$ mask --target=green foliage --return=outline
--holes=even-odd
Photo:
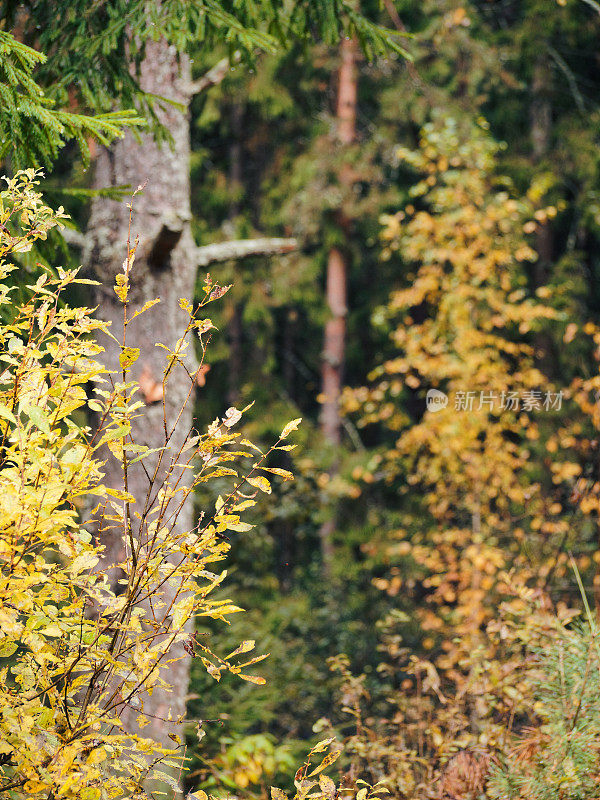
[[[115,0],[90,5],[86,0],[70,0],[58,9],[53,2],[18,2],[1,0],[0,13],[8,28],[22,28],[24,44],[16,43],[3,32],[5,54],[8,60],[5,72],[8,83],[2,99],[14,109],[38,121],[36,129],[29,136],[19,130],[12,147],[24,143],[31,151],[19,156],[19,166],[36,155],[36,162],[55,158],[59,135],[76,136],[86,152],[84,141],[87,132],[109,139],[125,124],[147,120],[158,137],[163,139],[166,133],[159,123],[155,109],[163,100],[139,89],[139,72],[147,44],[164,36],[182,53],[199,43],[207,49],[224,44],[232,54],[239,50],[247,62],[254,62],[255,50],[271,52],[299,41],[310,42],[315,35],[330,43],[337,41],[340,35],[357,35],[368,58],[381,57],[390,52],[405,53],[398,42],[398,34],[382,27],[358,12],[350,0],[320,0],[315,3],[247,0],[233,3],[228,0],[165,0],[158,2]],[[100,113],[86,122],[77,114],[48,115],[48,103],[51,108],[74,105]],[[25,44],[34,45],[47,57],[35,56]],[[31,81],[31,68],[37,64],[37,88]],[[45,101],[40,100],[39,87],[45,92]],[[52,134],[49,143],[43,135]]]
[[[526,797],[532,800],[547,800],[558,797],[568,800],[590,800],[598,795],[597,777],[599,768],[600,720],[600,663],[598,645],[598,622],[594,617],[590,623],[575,623],[567,627],[556,622],[541,638],[528,647],[524,662],[528,665],[523,685],[527,696],[530,718],[510,732],[504,745],[504,755],[498,766],[493,769],[490,781],[489,796],[497,799]],[[523,632],[529,627],[523,621]]]
[[[56,159],[61,148],[70,140],[75,138],[85,163],[89,158],[89,137],[107,145],[115,138],[123,135],[123,127],[144,124],[144,120],[132,112],[124,111],[109,111],[93,115],[79,114],[59,108],[54,93],[46,93],[36,81],[37,71],[47,60],[46,56],[18,41],[9,33],[0,30],[0,160],[10,159],[12,167],[17,170],[29,165],[51,165]]]
[[[253,789],[265,794],[267,782],[284,779],[294,770],[295,761],[290,751],[289,744],[277,745],[273,736],[262,734],[255,734],[233,741],[227,738],[221,740],[222,751],[207,765],[211,776],[202,784],[205,789],[212,789],[217,797],[221,791],[246,789],[249,794]]]

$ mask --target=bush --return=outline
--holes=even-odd
[[[125,729],[119,717],[124,708],[137,708],[139,730],[147,723],[142,699],[157,687],[168,689],[167,672],[176,644],[199,657],[216,681],[226,670],[256,684],[263,680],[246,669],[266,656],[248,657],[255,643],[248,639],[223,659],[204,642],[191,639],[194,618],[208,617],[225,621],[239,609],[229,601],[211,599],[227,573],[213,571],[230,547],[222,532],[248,530],[251,526],[240,520],[240,513],[255,503],[239,491],[247,483],[255,489],[271,491],[261,465],[273,449],[290,447],[279,442],[242,473],[230,464],[256,455],[253,446],[232,430],[243,414],[232,408],[201,435],[188,431],[178,452],[172,452],[170,431],[165,426],[165,446],[155,453],[131,440],[131,419],[143,407],[129,374],[138,351],[122,344],[119,374],[111,374],[101,365],[102,347],[94,340],[97,332],[116,336],[86,308],[70,308],[64,298],[73,285],[93,282],[79,278],[77,270],[44,271],[27,290],[27,299],[13,308],[7,277],[17,269],[13,258],[29,250],[66,216],[45,206],[38,190],[39,174],[31,170],[18,173],[0,195],[0,478],[0,792],[19,797],[39,795],[90,800],[120,796],[142,797],[142,785],[149,777],[179,790],[172,771],[183,769],[181,743],[174,733],[174,751]],[[176,526],[177,511],[198,485],[226,475],[234,483],[229,494],[203,515],[197,528],[182,533]],[[126,488],[129,465],[142,459],[151,464],[146,508],[136,508]],[[210,325],[184,300],[190,319],[175,352],[166,351],[164,387],[175,363],[183,361],[193,333]],[[125,559],[119,564],[106,564],[101,533],[108,529],[123,540]],[[116,456],[123,465],[123,487],[116,489],[103,485],[103,460]],[[129,275],[135,259],[135,246],[129,249],[114,288],[124,306],[128,301]],[[215,285],[207,288],[199,310],[225,292]],[[161,460],[169,466],[159,486],[156,477]],[[124,576],[114,587],[107,576],[120,570]],[[288,424],[280,436],[285,439],[299,421]],[[181,481],[182,473],[193,469],[193,480]],[[90,410],[97,416],[93,428],[88,423]]]

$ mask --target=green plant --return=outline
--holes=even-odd
[[[205,789],[212,788],[218,795],[219,791],[244,790],[247,794],[258,793],[262,796],[266,796],[268,784],[277,776],[290,774],[294,767],[294,759],[287,744],[278,745],[274,737],[268,734],[253,734],[234,741],[229,738],[221,739],[222,751],[209,764],[211,775],[203,785]]]
[[[47,58],[44,54],[28,46],[5,31],[0,29],[0,162],[10,155],[13,169],[19,169],[27,165],[43,163],[48,166],[56,160],[59,150],[71,139],[76,139],[85,163],[89,161],[89,139],[93,138],[107,146],[114,138],[122,136],[125,127],[145,124],[144,120],[135,113],[127,110],[98,113],[94,115],[79,113],[57,107],[56,99],[36,82],[35,69],[46,62]]]
[[[598,797],[600,765],[600,631],[597,614],[591,612],[575,560],[570,557],[586,611],[584,619],[572,621],[573,613],[549,614],[547,603],[544,627],[539,626],[540,612],[513,617],[512,636],[521,639],[525,646],[524,671],[522,678],[522,698],[520,715],[513,712],[507,722],[507,733],[498,758],[492,768],[488,790],[489,796],[499,800],[510,799],[547,800],[558,797],[565,800],[591,800]]]

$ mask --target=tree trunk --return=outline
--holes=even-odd
[[[344,365],[347,304],[347,262],[344,253],[338,248],[332,248],[328,258],[326,291],[327,301],[331,316],[327,321],[325,329],[322,374],[323,405],[321,422],[322,430],[328,443],[335,447],[341,444],[341,421],[339,404],[343,383],[343,369]]]
[[[227,297],[228,335],[229,342],[228,397],[229,405],[235,406],[239,398],[240,387],[243,365],[243,324],[244,302],[236,298],[236,294],[240,291],[240,271],[235,267],[234,272],[234,285],[231,296]],[[241,210],[239,199],[242,188],[243,179],[242,168],[242,129],[245,108],[241,100],[235,99],[230,109],[231,139],[229,146],[229,189],[233,194],[233,199],[230,205],[229,214],[230,221],[234,226]]]
[[[348,265],[347,256],[341,248],[334,247],[329,251],[326,282],[326,293],[330,316],[325,327],[322,367],[322,387],[323,403],[321,415],[321,428],[327,442],[336,450],[341,444],[341,426],[340,403],[344,373],[347,304],[347,277]],[[343,39],[340,48],[340,63],[338,75],[337,120],[336,136],[341,145],[350,145],[356,139],[357,77],[356,65],[357,47],[355,40]],[[336,520],[332,517],[323,524],[320,530],[321,545],[324,567],[327,572],[333,556],[332,539]],[[351,169],[343,167],[339,176],[340,183],[347,187],[351,182]],[[344,211],[340,209],[339,218],[340,228],[344,233],[349,226]],[[338,471],[337,455],[329,474],[333,475]]]
[[[140,348],[140,356],[130,375],[143,383],[147,406],[132,424],[132,435],[135,442],[155,449],[164,445],[163,411],[161,386],[166,353],[155,345],[158,341],[173,349],[185,329],[188,317],[179,307],[179,298],[193,298],[196,269],[195,248],[190,230],[189,141],[189,114],[169,105],[159,112],[160,119],[172,137],[173,145],[158,146],[151,135],[143,134],[141,144],[130,134],[99,154],[94,179],[96,188],[129,184],[133,189],[147,180],[147,187],[133,200],[132,238],[139,231],[140,242],[130,278],[129,317],[148,300],[160,297],[160,302],[127,327],[127,345]],[[93,200],[88,232],[92,247],[91,262],[102,285],[97,295],[98,313],[102,319],[111,321],[113,334],[119,338],[122,334],[123,308],[112,290],[115,274],[121,270],[126,253],[129,211],[126,203],[98,197]],[[144,711],[151,720],[142,733],[172,747],[168,734],[179,732],[177,722],[165,722],[170,710],[173,721],[185,714],[189,661],[182,648],[177,646],[171,655],[182,659],[170,665],[166,678],[176,690],[169,694],[157,688],[144,699]],[[173,100],[187,108],[188,98],[182,87],[189,83],[189,61],[163,40],[147,42],[140,83],[144,90]],[[172,426],[186,399],[191,383],[180,366],[167,385],[165,401],[166,417]],[[132,511],[143,509],[149,486],[148,477],[138,464],[131,468],[128,490],[137,499]],[[121,537],[108,535],[105,539],[105,564],[114,563],[124,558]],[[175,452],[192,425],[192,407],[188,402],[171,443]],[[122,465],[108,453],[105,470],[107,485],[122,488]],[[120,347],[106,337],[102,342],[106,350],[105,359],[109,369],[118,369]],[[175,523],[181,531],[193,528],[192,506],[188,503]],[[135,720],[140,711],[126,708],[121,716],[129,731],[137,730]],[[190,372],[196,368],[192,355],[186,360]]]

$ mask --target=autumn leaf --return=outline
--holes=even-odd
[[[279,437],[281,439],[285,439],[289,434],[297,429],[302,421],[302,418],[298,418],[286,424]]]
[[[140,353],[140,349],[132,347],[125,347],[124,349],[123,347],[119,356],[119,363],[123,371],[128,371],[138,358]]]
[[[269,482],[265,477],[261,476],[248,476],[246,479],[247,483],[265,493],[269,494],[272,492],[272,488]]]

